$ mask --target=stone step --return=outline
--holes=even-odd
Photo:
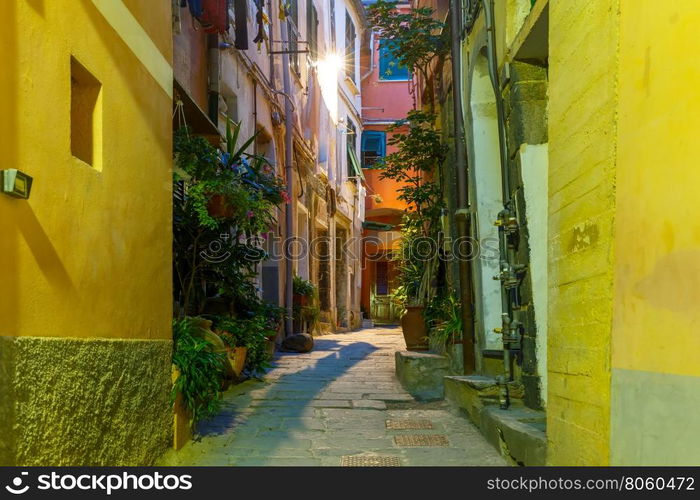
[[[495,378],[472,375],[470,376],[448,376],[444,378],[446,400],[453,406],[466,411],[471,421],[475,424],[490,443],[502,453],[500,454],[514,465],[537,466],[545,465],[546,457],[546,415],[544,411],[535,410],[525,407],[522,401],[522,391],[517,385],[509,386],[510,400],[510,407],[504,410],[499,407],[499,398],[500,388]]]
[[[397,377],[406,391],[418,400],[427,401],[443,399],[444,395],[444,385],[443,380],[450,372],[449,359],[445,356],[427,352],[405,351],[395,351],[395,368]]]

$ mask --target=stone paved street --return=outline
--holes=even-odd
[[[163,463],[175,465],[228,465],[337,466],[357,463],[357,457],[387,457],[403,466],[463,465],[503,465],[504,461],[467,419],[453,413],[441,402],[419,403],[403,390],[394,375],[394,352],[405,347],[399,328],[377,328],[316,338],[316,348],[309,354],[280,354],[264,381],[251,380],[227,390],[222,414],[201,426],[202,439],[189,443],[179,452],[170,454]],[[406,426],[431,428],[399,429]]]

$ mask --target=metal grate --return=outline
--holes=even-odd
[[[394,436],[394,441],[397,446],[416,447],[445,447],[449,446],[449,441],[445,435],[433,434],[421,434],[411,435],[407,434],[405,435],[400,435]]]
[[[430,420],[422,419],[418,419],[414,420],[410,419],[387,419],[386,422],[386,428],[393,430],[405,430],[428,429],[433,429],[433,425]]]
[[[341,457],[341,466],[346,467],[396,467],[400,466],[399,458],[395,456],[382,456],[346,455]]]

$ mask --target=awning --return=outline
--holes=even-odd
[[[373,230],[380,231],[390,231],[394,230],[394,225],[388,224],[372,221],[363,221],[362,225],[363,229]]]
[[[177,107],[178,101],[182,102],[184,117],[187,125],[192,133],[205,136],[218,138],[221,134],[216,125],[210,119],[207,115],[198,105],[183,86],[175,79],[174,82],[174,96],[173,105]],[[185,124],[178,123],[179,119],[177,113],[174,117],[174,126],[181,126]]]

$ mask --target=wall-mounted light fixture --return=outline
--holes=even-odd
[[[28,199],[30,194],[33,178],[30,176],[16,169],[7,169],[5,170],[1,170],[0,173],[2,192],[15,198]]]

